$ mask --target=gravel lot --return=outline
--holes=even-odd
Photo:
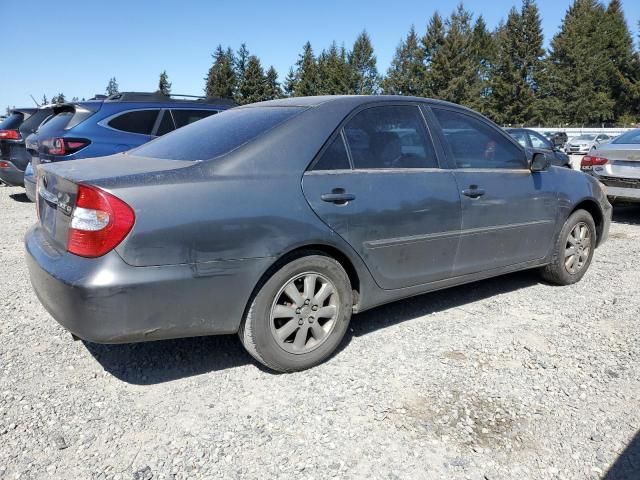
[[[35,220],[35,209],[18,188],[0,187],[0,478],[122,479],[245,478],[323,479],[327,478],[452,479],[640,478],[640,358],[639,329],[640,305],[640,207],[617,208],[609,242],[596,252],[594,265],[580,284],[562,288],[539,283],[536,273],[524,272],[403,301],[356,316],[341,351],[324,365],[299,374],[275,375],[259,367],[242,348],[235,335],[111,347],[74,341],[43,309],[31,290],[23,258],[22,235]]]

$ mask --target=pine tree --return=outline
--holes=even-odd
[[[278,74],[274,67],[271,65],[266,74],[265,100],[277,99],[282,97],[282,90],[279,82],[278,81]]]
[[[537,7],[532,0],[523,0],[521,10],[511,9],[505,25],[499,28],[496,37],[496,54],[490,81],[491,96],[490,103],[490,115],[499,124],[535,124],[543,120],[539,107],[538,82],[544,53],[541,23]]]
[[[159,79],[158,90],[160,92],[165,95],[169,95],[171,92],[171,82],[168,81],[168,76],[166,72],[166,70],[164,70],[160,75]]]
[[[397,48],[386,77],[383,82],[383,89],[385,94],[406,95],[420,95],[424,89],[425,72],[423,62],[423,53],[419,45],[419,41],[414,26],[412,26],[406,38],[400,44]]]
[[[244,74],[241,81],[237,99],[238,104],[245,104],[263,101],[266,99],[266,93],[267,83],[265,75],[259,59],[254,55],[250,55],[247,59],[244,70]]]
[[[331,95],[348,94],[351,87],[351,69],[347,60],[347,54],[344,45],[339,49],[335,41],[331,45],[328,51],[323,51],[320,55],[317,62],[318,82],[319,85],[316,94]]]
[[[64,94],[63,93],[59,93],[58,95],[53,97],[52,99],[52,103],[55,104],[60,104],[65,103],[66,99]]]
[[[366,31],[363,31],[357,38],[348,57],[348,61],[351,71],[351,85],[350,92],[354,94],[365,95],[373,95],[379,92],[381,80],[376,65],[377,61],[370,38]]]
[[[46,94],[43,94],[42,100],[41,101],[41,105],[46,105],[48,104],[48,100]]]
[[[250,55],[249,51],[245,43],[242,43],[235,57],[235,64],[236,74],[237,78],[242,78],[244,74],[247,67],[248,62]]]
[[[106,95],[109,96],[119,93],[119,87],[115,77],[110,78],[110,79],[106,88]]]
[[[296,71],[291,67],[285,79],[284,88],[285,95],[288,97],[294,96],[295,91],[298,80]]]
[[[434,57],[436,57],[445,42],[446,36],[445,24],[439,13],[435,12],[430,20],[428,24],[426,33],[421,40],[422,58],[426,69],[425,74],[425,80],[420,95],[428,97],[436,96],[436,92],[442,90],[441,80],[431,73],[431,68]]]
[[[545,118],[558,124],[583,125],[599,125],[613,120],[615,103],[611,89],[609,76],[610,70],[602,67],[609,62],[606,35],[606,10],[597,0],[575,0],[564,17],[560,31],[552,38],[550,51],[545,61],[541,89]]]
[[[220,44],[212,56],[214,61],[209,70],[206,80],[205,91],[207,96],[212,97],[219,97],[233,99],[236,87],[236,77],[234,69],[234,58],[233,51],[229,48],[225,51]]]
[[[300,56],[296,64],[297,69],[296,74],[295,86],[293,92],[293,96],[310,96],[317,95],[320,89],[320,81],[318,73],[318,65],[310,42],[306,42],[303,48],[303,52]]]

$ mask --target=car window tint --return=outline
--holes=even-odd
[[[12,113],[6,118],[0,122],[0,130],[17,129],[23,121],[24,115],[18,112]]]
[[[546,149],[552,149],[551,145],[548,141],[548,140],[541,136],[531,132],[529,132],[529,137],[533,148]]]
[[[520,169],[525,168],[526,163],[523,151],[507,139],[495,128],[478,119],[465,114],[442,109],[434,108],[433,111],[442,129],[446,141],[458,168],[491,168]]]
[[[132,133],[150,135],[156,120],[159,110],[155,109],[153,110],[137,110],[124,113],[112,119],[107,124],[114,129]]]
[[[350,169],[350,166],[347,153],[342,136],[343,135],[338,135],[331,143],[313,167],[313,170],[329,170]]]
[[[178,110],[174,109],[172,110],[174,121],[175,119],[176,128],[180,128],[189,124],[207,117],[217,113],[216,111],[212,110]]]
[[[172,118],[170,110],[165,110],[157,131],[155,136],[161,136],[174,130],[175,129],[174,122]]]
[[[614,139],[611,143],[614,144],[631,144],[635,145],[640,144],[640,129],[635,129],[637,130],[632,130],[625,133]]]
[[[508,133],[518,142],[518,143],[524,147],[528,146],[525,132],[519,131],[512,131]]]
[[[349,121],[344,130],[352,156],[354,168],[359,169],[398,168],[437,168],[438,166],[433,146],[427,134],[422,116],[418,108],[414,106],[380,106],[366,109],[360,112]]]
[[[131,155],[178,160],[209,160],[225,154],[243,145],[305,110],[303,107],[245,107],[225,111],[178,129],[130,151]]]

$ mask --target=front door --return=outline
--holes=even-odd
[[[554,237],[558,203],[552,179],[548,172],[530,172],[525,151],[508,135],[479,116],[456,110],[443,108],[433,108],[432,112],[440,127],[440,135],[451,164],[455,165],[454,173],[462,201],[462,224],[459,248],[454,267],[454,275],[463,275],[542,259],[549,253]]]
[[[385,289],[395,289],[428,283],[450,277],[458,244],[458,235],[461,223],[459,194],[453,172],[439,169],[432,141],[420,109],[414,104],[369,107],[357,113],[329,141],[310,170],[303,177],[303,189],[308,202],[321,219],[350,244],[365,262],[379,286]]]

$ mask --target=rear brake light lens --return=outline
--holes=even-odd
[[[44,146],[48,147],[48,154],[53,155],[68,155],[76,152],[90,144],[90,141],[86,139],[76,139],[54,138],[47,139],[42,142]]]
[[[586,155],[582,158],[581,163],[581,167],[590,167],[607,164],[609,161],[607,158],[603,157],[588,155]]]
[[[16,130],[0,130],[0,139],[4,139],[17,140],[21,139],[21,137],[20,133]]]
[[[10,166],[8,162],[4,161],[0,161],[0,168],[9,168],[9,166]]]
[[[81,256],[91,258],[99,257],[114,249],[129,233],[135,222],[135,215],[132,209],[124,202],[118,198],[94,186],[79,185],[76,203],[72,216],[67,245],[68,252]]]

